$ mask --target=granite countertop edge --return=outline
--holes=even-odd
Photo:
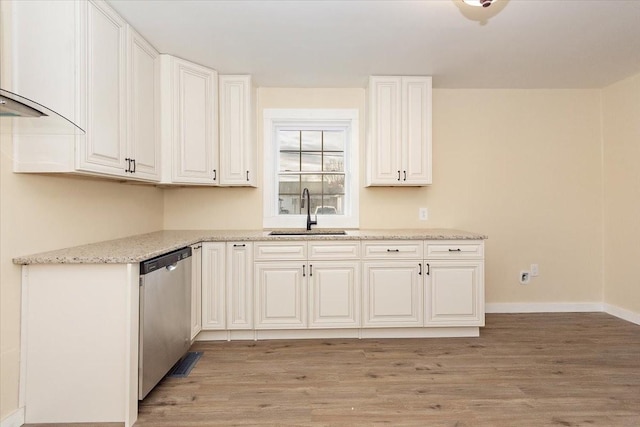
[[[335,240],[345,241],[352,240],[486,240],[487,235],[452,229],[384,229],[370,230],[360,229],[358,230],[347,230],[347,235],[320,235],[270,236],[268,230],[166,230],[56,250],[13,258],[13,263],[18,265],[41,264],[124,264],[140,262],[166,253],[171,251],[202,242],[253,241],[286,241],[307,240],[312,241]]]

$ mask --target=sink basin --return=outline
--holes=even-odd
[[[340,235],[346,235],[346,231],[342,230],[333,230],[315,229],[310,230],[275,230],[270,232],[269,235],[276,236],[303,236],[307,235],[314,236]]]

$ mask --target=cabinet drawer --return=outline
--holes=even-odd
[[[482,259],[484,255],[484,243],[481,241],[473,240],[463,241],[425,241],[425,259]]]
[[[405,241],[397,241],[390,240],[386,241],[366,241],[362,243],[363,247],[363,259],[423,259],[423,241],[413,241],[409,240]]]
[[[254,246],[254,257],[255,261],[276,260],[307,260],[307,242],[256,242]]]
[[[336,260],[359,259],[360,255],[360,241],[353,241],[351,242],[309,242],[309,260]]]

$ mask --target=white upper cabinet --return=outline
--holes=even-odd
[[[220,152],[220,185],[235,186],[256,186],[256,169],[255,138],[253,129],[255,110],[255,95],[250,75],[219,75],[219,90]]]
[[[432,178],[432,144],[431,140],[432,114],[432,84],[431,77],[417,76],[372,76],[369,81],[368,94],[368,106],[369,114],[367,150],[367,186],[419,186],[431,184]]]
[[[15,2],[12,8],[14,26],[12,28],[15,45],[13,52],[13,91],[36,101],[62,114],[85,130],[85,135],[66,135],[53,132],[31,133],[16,129],[15,141],[14,172],[53,172],[76,173],[142,180],[157,181],[159,177],[158,122],[158,78],[156,67],[157,52],[128,26],[126,22],[102,0],[70,2]]]
[[[134,177],[156,181],[160,180],[160,133],[159,124],[160,106],[159,53],[135,31],[129,25],[128,30],[127,56],[128,70],[128,115],[129,119],[128,148],[127,169]]]
[[[77,154],[78,169],[90,172],[100,172],[108,174],[123,175],[127,167],[126,114],[127,110],[126,99],[126,22],[102,2],[81,3],[80,28],[87,34],[78,38],[80,55],[83,59],[80,65],[80,72],[84,74],[80,84],[80,93],[84,95],[86,106],[84,110],[87,136],[79,138]]]
[[[219,181],[218,160],[218,77],[216,71],[169,55],[161,55],[162,97],[161,103],[163,160],[162,183],[217,185]]]

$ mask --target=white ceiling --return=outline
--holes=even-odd
[[[215,69],[222,74],[252,74],[258,86],[283,87],[365,87],[368,75],[432,75],[434,86],[442,88],[600,88],[640,71],[640,0],[499,0],[488,9],[470,7],[457,0],[388,1],[356,0],[237,0],[225,1],[203,0],[109,0],[110,4],[151,43],[162,53],[169,53]]]

